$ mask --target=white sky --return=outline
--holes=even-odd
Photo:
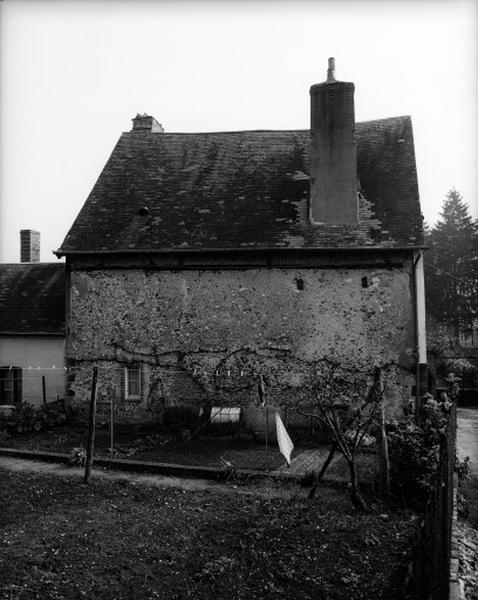
[[[359,0],[311,1],[292,0],[157,2],[103,0],[85,1],[4,0],[0,5],[0,262],[19,262],[19,229],[38,229],[42,236],[41,261],[57,260],[50,251],[58,248],[92,187],[122,131],[131,130],[131,119],[138,111],[152,114],[169,131],[211,131],[253,129],[305,129],[309,127],[309,86],[325,80],[328,56],[336,57],[336,78],[355,82],[356,121],[411,114],[413,123],[422,211],[430,225],[435,221],[447,191],[454,186],[462,193],[474,217],[478,217],[477,211],[478,4],[475,0],[363,1]]]

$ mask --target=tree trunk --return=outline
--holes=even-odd
[[[338,443],[334,442],[331,447],[328,455],[320,471],[318,476],[313,485],[308,495],[308,499],[312,499],[316,492],[319,484],[322,480],[325,475],[326,471],[332,460],[337,448],[337,444]]]
[[[358,486],[357,477],[354,460],[349,461],[350,478],[351,490],[350,489],[351,500],[353,504],[358,510],[365,511],[367,507],[363,499],[358,490]]]

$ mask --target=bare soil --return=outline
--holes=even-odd
[[[345,493],[325,487],[312,502],[304,499],[305,490],[275,487],[237,489],[212,487],[208,490],[165,488],[94,476],[89,487],[81,483],[81,472],[72,468],[70,477],[25,471],[17,472],[0,467],[0,544],[2,548],[0,575],[0,598],[5,600],[36,599],[130,599],[199,600],[282,599],[287,598],[333,600],[352,598],[358,600],[401,599],[414,525],[407,513],[393,512],[373,503],[368,513],[355,513]]]

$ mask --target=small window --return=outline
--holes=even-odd
[[[137,367],[125,367],[125,399],[141,399],[141,368]]]
[[[5,366],[0,368],[0,405],[19,405],[22,401],[22,369],[18,367]]]

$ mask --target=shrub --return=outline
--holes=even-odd
[[[66,418],[64,414],[46,405],[38,409],[27,403],[23,403],[21,407],[8,414],[0,415],[0,430],[8,433],[12,435],[19,435],[49,430],[59,424],[63,423]]]
[[[47,404],[41,407],[36,413],[36,421],[42,424],[41,430],[49,430],[65,422],[66,420],[66,415],[62,412],[58,411],[56,407]]]
[[[447,434],[447,417],[452,405],[448,402],[437,402],[430,395],[426,395],[422,407],[422,426],[418,427],[414,424],[409,416],[406,421],[400,422],[387,423],[387,432],[392,490],[406,505],[417,508],[422,508],[433,485],[433,478],[439,465],[440,457],[440,448]]]
[[[457,456],[456,455],[455,460],[454,469],[457,474],[458,478],[460,482],[465,482],[470,480],[471,478],[470,464],[469,463],[470,459],[468,455],[462,459]]]
[[[182,438],[186,437],[187,433],[192,431],[198,425],[199,419],[198,409],[196,407],[184,406],[179,405],[175,406],[166,407],[163,419],[163,424],[168,431]]]
[[[70,462],[73,466],[82,467],[86,466],[86,460],[87,454],[86,449],[82,447],[74,447],[70,452],[68,457]]]
[[[233,423],[227,422],[222,423],[208,423],[206,427],[203,430],[203,436],[220,437],[237,437],[240,433],[244,434],[245,439],[251,439],[251,434],[246,433],[248,432],[241,431],[241,427],[239,422]]]

